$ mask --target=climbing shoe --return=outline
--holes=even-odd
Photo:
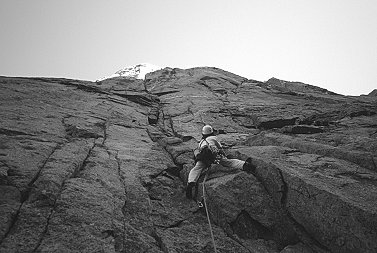
[[[188,184],[186,188],[186,197],[187,199],[191,199],[193,198],[193,194],[192,192],[195,185],[195,182],[192,182],[188,183]]]

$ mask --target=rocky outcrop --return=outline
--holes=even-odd
[[[214,252],[205,211],[194,202],[186,199],[184,191],[188,173],[193,165],[193,151],[200,137],[200,130],[204,124],[214,125],[229,157],[244,159],[252,157],[252,168],[246,172],[215,165],[210,168],[207,181],[203,184],[203,176],[199,180],[199,196],[205,194],[216,246],[219,252],[377,252],[377,222],[377,100],[372,96],[346,97],[314,86],[296,82],[287,82],[273,78],[266,82],[250,80],[216,68],[198,68],[188,69],[166,68],[146,75],[145,81],[118,77],[94,82],[55,78],[0,78],[0,107],[0,252]]]
[[[374,89],[373,91],[368,94],[368,96],[377,96],[377,89]]]

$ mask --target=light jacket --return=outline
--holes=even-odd
[[[222,150],[222,146],[220,142],[218,141],[216,136],[210,136],[205,139],[202,139],[199,143],[199,148],[201,148],[203,146],[207,145],[206,141],[207,141],[209,145],[217,146],[215,147],[219,150]]]

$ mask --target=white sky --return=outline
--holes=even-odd
[[[377,87],[377,0],[189,0],[42,0],[0,0],[0,75],[11,76],[46,76],[93,80],[109,75],[126,66],[147,62],[163,67],[165,66],[183,68],[206,66],[218,67],[250,79],[265,81],[272,77],[290,81],[299,81],[325,88],[338,93],[349,95],[367,94]]]

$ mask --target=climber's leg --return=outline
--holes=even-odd
[[[244,161],[237,159],[228,159],[224,157],[220,160],[220,164],[225,167],[229,167],[242,170],[245,163]]]
[[[188,183],[186,189],[186,196],[188,199],[192,199],[193,197],[193,192],[191,191],[195,190],[196,193],[195,185],[196,187],[196,183],[203,169],[207,168],[206,167],[205,163],[201,161],[197,161],[197,162],[193,168],[191,170],[188,177]]]
[[[188,176],[188,183],[192,182],[196,182],[198,179],[203,169],[207,168],[206,167],[205,163],[201,161],[197,161],[197,162],[193,168],[191,170]]]

